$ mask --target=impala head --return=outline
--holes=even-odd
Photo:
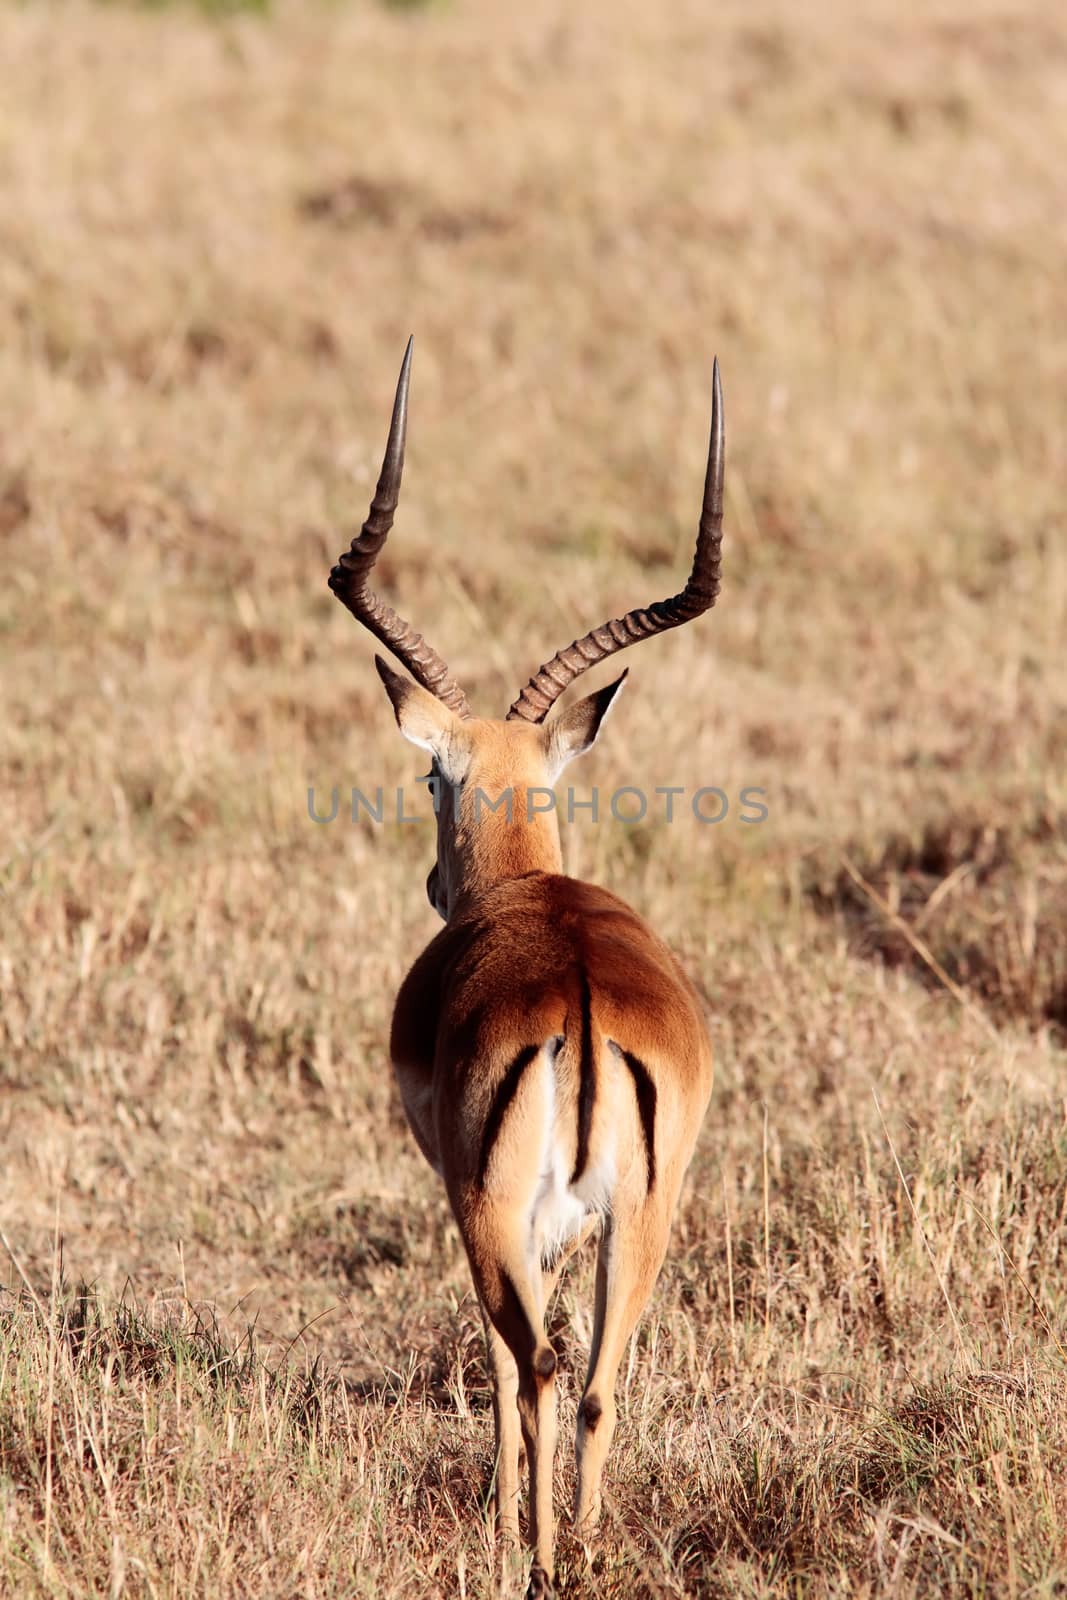
[[[692,620],[714,605],[720,585],[723,502],[724,426],[718,363],[714,364],[711,434],[702,508],[692,571],[682,592],[603,624],[558,652],[524,687],[502,721],[474,718],[464,693],[437,652],[369,587],[370,574],[394,520],[403,468],[412,342],[409,338],[398,384],[384,461],[370,510],[359,534],[329,575],[330,589],[412,674],[406,678],[377,656],[376,663],[404,737],[431,754],[438,828],[437,860],[426,885],[431,903],[447,921],[460,897],[498,880],[534,871],[561,871],[558,821],[546,798],[568,761],[590,748],[627,674],[581,700],[546,724],[547,715],[570,684],[590,667],[646,638]]]
[[[460,896],[477,892],[496,880],[535,871],[559,872],[562,866],[558,820],[550,799],[553,785],[566,765],[594,743],[602,722],[627,675],[579,701],[547,725],[461,717],[433,695],[376,657],[376,663],[403,735],[432,756],[431,777],[437,821],[437,860],[426,884],[430,902],[446,921]]]

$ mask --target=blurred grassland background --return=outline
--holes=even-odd
[[[765,787],[766,823],[575,824],[564,831],[570,869],[622,892],[672,941],[707,1000],[719,1075],[667,1265],[620,1382],[622,1408],[595,1565],[564,1535],[560,1581],[572,1596],[1055,1595],[1067,1586],[1067,647],[1067,163],[1067,19],[1038,3],[635,3],[276,4],[252,16],[74,1],[0,5],[0,763],[0,1227],[0,1594],[488,1596],[493,1579],[481,1494],[492,1464],[479,1320],[447,1204],[399,1116],[385,1053],[392,994],[435,923],[424,896],[431,827],[309,822],[306,789],[412,785],[419,759],[398,737],[363,634],[324,587],[369,503],[405,337],[417,334],[406,484],[380,585],[444,654],[481,713],[499,715],[536,665],[586,627],[678,588],[691,556],[706,448],[711,355],[723,365],[728,437],[724,589],[709,618],[630,653],[628,692],[574,785]],[[589,1266],[572,1273],[554,1316],[567,1438],[591,1322]],[[557,1470],[561,1509],[573,1479],[565,1446]]]

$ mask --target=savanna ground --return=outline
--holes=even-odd
[[[408,961],[437,926],[423,894],[431,827],[310,822],[306,789],[412,785],[419,757],[399,740],[362,632],[325,590],[326,573],[366,512],[405,336],[417,334],[407,481],[381,584],[440,648],[482,712],[499,714],[536,664],[588,625],[677,588],[689,558],[702,481],[712,352],[723,364],[728,426],[726,582],[711,617],[631,653],[627,695],[574,784],[720,786],[735,803],[722,824],[579,821],[564,830],[570,869],[620,890],[672,940],[706,997],[719,1074],[665,1271],[620,1379],[621,1416],[594,1565],[563,1533],[561,1585],[571,1595],[1054,1595],[1067,1588],[1067,552],[1064,537],[1067,381],[1067,22],[1046,5],[641,3],[281,4],[261,17],[77,3],[0,8],[0,500],[2,692],[0,1322],[0,1592],[13,1595],[487,1596],[493,1587],[482,1492],[492,1464],[479,1322],[454,1224],[398,1113],[385,1053],[391,999]],[[567,1438],[590,1324],[588,1265],[565,1282],[554,1319]],[[767,821],[742,825],[735,800],[746,784],[766,789]],[[568,1447],[557,1464],[560,1509],[573,1481]]]

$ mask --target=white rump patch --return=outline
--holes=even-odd
[[[566,1245],[578,1235],[589,1216],[607,1216],[616,1175],[614,1137],[605,1140],[597,1161],[589,1164],[576,1184],[570,1183],[571,1161],[556,1134],[557,1089],[554,1066],[555,1052],[549,1047],[542,1051],[544,1098],[543,1142],[538,1184],[531,1210],[531,1243],[536,1267],[554,1262]]]

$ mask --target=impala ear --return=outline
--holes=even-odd
[[[447,781],[454,785],[461,783],[469,766],[470,756],[469,744],[464,732],[462,719],[426,689],[395,670],[379,656],[375,655],[375,666],[391,701],[400,731],[413,744],[430,752]]]
[[[578,701],[554,720],[544,732],[546,760],[552,782],[570,761],[590,748],[596,740],[605,717],[612,706],[627,677],[626,670],[615,681]]]

